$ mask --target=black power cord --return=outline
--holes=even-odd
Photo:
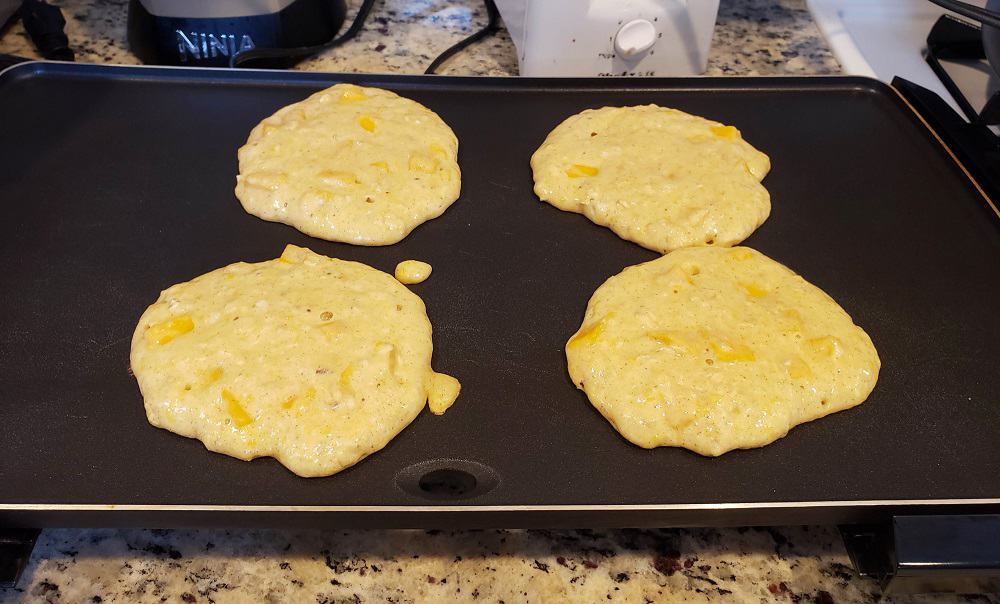
[[[484,0],[488,16],[487,24],[481,29],[450,47],[436,57],[426,69],[424,74],[435,74],[441,65],[456,54],[474,43],[484,38],[497,32],[500,28],[499,10],[498,10],[494,0]]]
[[[963,2],[956,0],[929,0],[933,3],[967,18],[989,26],[1000,28],[1000,13],[991,11]]]
[[[247,62],[262,59],[287,58],[297,59],[336,47],[353,38],[360,32],[376,0],[363,0],[352,23],[345,33],[325,43],[319,45],[289,48],[256,48],[237,53],[230,58],[229,65],[232,68]]]
[[[50,60],[73,61],[75,56],[73,51],[69,46],[69,40],[64,30],[66,22],[59,8],[48,4],[42,0],[23,0],[19,12],[24,28],[43,57]]]

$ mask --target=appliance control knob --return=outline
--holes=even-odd
[[[653,23],[645,19],[635,19],[624,24],[618,31],[614,39],[615,49],[620,56],[630,58],[645,52],[653,46],[657,38],[657,32]]]

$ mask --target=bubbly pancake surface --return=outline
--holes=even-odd
[[[866,400],[876,383],[881,362],[869,337],[833,299],[786,267],[749,248],[696,247],[674,251],[656,260],[630,267],[602,284],[591,297],[581,329],[567,342],[566,353],[571,379],[625,438],[641,447],[680,446],[711,457],[734,449],[764,446],[787,434],[792,427],[856,405]]]
[[[131,365],[143,395],[149,423],[203,442],[208,449],[244,460],[270,455],[299,476],[325,476],[340,471],[383,447],[419,414],[438,380],[431,369],[431,326],[420,298],[387,274],[362,264],[329,258],[289,245],[279,259],[254,264],[236,263],[168,288],[140,319],[132,340]]]
[[[385,245],[399,242],[418,225],[442,214],[459,196],[461,176],[457,161],[458,141],[451,129],[432,111],[414,101],[385,90],[341,83],[281,109],[252,129],[246,144],[238,151],[239,165],[236,194],[246,211],[265,220],[286,223],[307,234],[327,240],[363,245]]]
[[[770,212],[770,195],[760,182],[770,170],[769,158],[742,139],[741,133],[734,127],[669,108],[649,105],[592,109],[569,117],[552,131],[531,158],[536,196],[560,209],[583,214],[595,223],[609,228],[624,239],[662,253],[685,246],[700,245],[732,246],[742,241],[766,220]]]

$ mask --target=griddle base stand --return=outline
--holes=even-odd
[[[40,531],[36,529],[0,529],[0,589],[15,587],[20,576],[28,562],[35,543]]]
[[[927,515],[923,516],[894,516],[891,523],[876,525],[852,525],[840,527],[844,542],[853,564],[860,575],[873,577],[881,583],[883,595],[933,593],[1000,593],[1000,515]]]

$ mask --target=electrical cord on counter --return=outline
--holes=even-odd
[[[929,0],[933,3],[962,16],[989,26],[1000,28],[1000,13],[988,10],[956,0]]]
[[[42,56],[46,59],[52,60],[73,61],[75,57],[73,50],[69,46],[69,40],[64,30],[66,22],[59,8],[48,4],[42,0],[23,0],[18,12],[23,24],[24,28]]]
[[[262,59],[287,58],[300,58],[336,47],[353,38],[360,32],[376,0],[363,0],[353,21],[345,33],[325,43],[319,45],[289,48],[256,48],[237,53],[230,58],[229,66],[233,68],[247,62]]]
[[[485,5],[488,16],[487,24],[481,29],[450,47],[437,56],[425,70],[424,74],[436,74],[438,68],[445,62],[459,52],[478,41],[497,32],[500,28],[499,10],[498,10],[494,0],[485,0]]]

